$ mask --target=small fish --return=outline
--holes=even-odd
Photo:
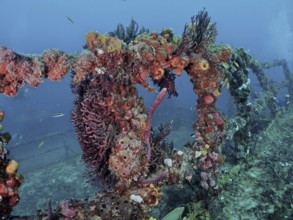
[[[73,24],[75,22],[68,16],[66,16],[66,17],[69,22]]]
[[[220,83],[219,90],[221,92],[225,86],[226,87],[229,89],[230,87],[228,78],[225,79],[225,80]]]
[[[229,64],[225,62],[223,62],[222,65],[225,69],[229,69]]]
[[[63,113],[54,113],[51,117],[55,118],[59,118],[65,116],[65,114]]]
[[[23,138],[23,135],[19,134],[20,133],[16,133],[12,135],[12,140],[15,141],[15,145],[16,145],[20,144]]]
[[[42,141],[38,144],[37,148],[42,148],[44,146],[45,142],[44,140]]]
[[[280,107],[284,107],[289,104],[289,101],[282,99],[277,99],[275,100],[277,105]]]
[[[235,61],[232,63],[238,68],[239,68],[239,64]]]

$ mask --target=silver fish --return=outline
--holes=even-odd
[[[63,113],[54,113],[51,117],[55,118],[59,118],[65,116],[65,114]]]
[[[75,22],[68,16],[66,16],[66,17],[69,22],[73,24]]]
[[[44,146],[45,142],[43,139],[37,146],[37,148],[42,148]]]

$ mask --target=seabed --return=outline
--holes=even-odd
[[[218,194],[213,195],[203,202],[199,199],[203,194],[198,192],[203,189],[192,189],[185,185],[182,189],[171,186],[166,188],[159,206],[153,208],[152,215],[160,219],[170,211],[179,206],[188,206],[187,212],[184,216],[188,219],[251,219],[293,219],[293,163],[292,159],[293,151],[293,109],[291,108],[279,112],[275,118],[271,121],[263,131],[253,137],[248,149],[247,155],[236,163],[231,162],[228,158],[221,168],[219,179],[220,188]],[[51,199],[53,208],[58,201],[74,198],[88,198],[95,194],[96,188],[87,182],[85,176],[85,167],[81,160],[80,154],[67,159],[30,172],[24,173],[25,179],[20,189],[21,200],[14,210],[12,215],[32,215],[36,214],[37,209],[46,209],[48,200]],[[175,140],[182,136],[182,130],[176,130],[171,133]],[[186,134],[190,131],[186,127]],[[207,207],[203,204],[209,203]]]

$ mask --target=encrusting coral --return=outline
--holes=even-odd
[[[3,93],[7,95],[12,96],[16,94],[19,87],[20,87],[25,83],[35,86],[42,82],[42,78],[47,77],[53,80],[61,79],[63,75],[67,73],[70,65],[68,57],[65,53],[55,49],[46,50],[41,56],[25,56],[18,54],[14,52],[10,49],[4,47],[0,47],[0,78],[1,82],[0,87],[0,93]]]
[[[18,161],[12,160],[10,160],[6,167],[6,169],[5,169],[7,174],[9,175],[11,174],[15,174],[19,166],[17,162]]]
[[[18,162],[14,160],[10,160],[8,157],[8,151],[5,146],[9,141],[10,139],[6,137],[8,133],[0,134],[0,216],[5,219],[10,217],[10,214],[14,206],[18,204],[20,197],[18,191],[18,189],[23,181],[23,177],[17,173],[18,167],[19,167]],[[3,110],[0,110],[2,117],[0,117],[0,122],[2,121],[4,114]]]
[[[97,207],[103,203],[94,199],[86,203],[92,203],[92,207],[86,210],[84,202],[70,201],[60,206],[54,215],[61,217],[67,217],[65,213],[75,209],[73,217],[78,216],[82,210],[89,216],[100,215],[113,219],[118,219],[124,212],[127,205],[129,211],[128,215],[144,216],[148,211],[150,205],[156,205],[160,197],[160,188],[165,184],[179,183],[191,179],[195,169],[201,170],[201,185],[205,188],[217,188],[216,177],[217,167],[221,161],[221,156],[218,151],[223,142],[225,119],[215,106],[218,94],[223,77],[219,64],[228,59],[232,51],[231,47],[224,45],[215,45],[214,41],[217,32],[206,11],[201,11],[196,17],[192,17],[191,24],[186,25],[181,39],[175,38],[171,29],[164,29],[160,34],[155,32],[149,33],[145,32],[138,36],[127,44],[114,36],[92,32],[88,33],[86,37],[86,49],[79,54],[69,56],[56,49],[47,50],[41,56],[26,56],[20,55],[7,48],[0,48],[0,92],[9,95],[15,95],[18,88],[24,83],[29,83],[34,86],[41,82],[43,77],[48,77],[55,80],[60,79],[70,68],[73,73],[72,90],[76,97],[72,114],[72,121],[76,129],[76,133],[83,152],[82,157],[88,168],[88,173],[93,183],[111,191],[111,199],[108,193],[104,193],[104,200],[113,202],[122,199],[132,203],[119,208],[103,215]],[[187,73],[194,87],[194,91],[199,97],[196,106],[199,116],[194,124],[195,134],[197,138],[194,144],[183,151],[164,152],[168,149],[154,149],[158,144],[153,143],[151,128],[154,111],[162,101],[166,93],[176,95],[173,71],[178,77],[184,69]],[[149,77],[160,86],[160,92],[151,108],[147,111],[144,105],[143,98],[138,95],[136,84],[140,84],[149,91],[156,91],[148,82]],[[49,203],[47,213],[52,213]],[[162,163],[154,166],[155,161]]]

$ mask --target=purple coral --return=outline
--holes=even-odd
[[[109,80],[101,79],[105,77],[102,74],[101,76],[86,80],[76,85],[73,85],[73,90],[77,93],[78,97],[75,101],[75,106],[72,112],[72,121],[76,129],[76,133],[83,152],[82,158],[89,168],[88,172],[93,181],[108,184],[113,183],[113,177],[108,169],[107,165],[110,153],[111,153],[112,141],[115,134],[115,128],[113,125],[113,115],[108,104],[106,102],[106,97],[109,96],[106,88],[110,87]]]

